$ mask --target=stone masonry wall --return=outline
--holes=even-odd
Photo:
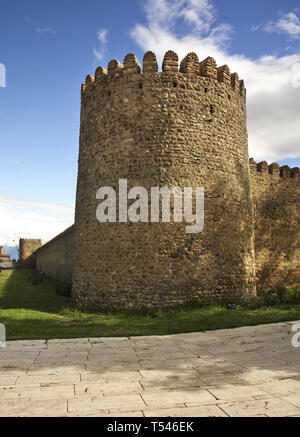
[[[19,241],[19,266],[23,268],[34,268],[35,264],[35,256],[34,252],[42,245],[42,240],[40,239],[22,239],[22,237]]]
[[[290,287],[300,285],[300,186],[299,168],[290,169],[287,165],[280,168],[277,163],[269,165],[265,162],[258,163],[250,159],[251,175],[251,182],[253,195],[255,240],[255,249],[257,284],[259,290],[267,290],[281,286]]]
[[[74,227],[73,225],[38,249],[35,253],[36,265],[36,270],[43,273],[52,278],[68,283],[72,283],[72,262],[74,239]]]
[[[130,54],[125,57],[123,66],[117,59],[110,62],[107,70],[98,66],[94,76],[88,76],[82,87],[80,138],[74,241],[73,294],[78,306],[161,306],[181,303],[192,299],[238,297],[248,298],[255,294],[253,219],[247,137],[245,87],[236,73],[231,74],[227,66],[218,67],[212,57],[199,62],[196,54],[190,53],[182,61],[179,68],[177,55],[173,52],[166,52],[162,72],[158,72],[155,55],[148,51],[143,58],[143,74],[135,56]],[[111,186],[118,192],[119,178],[128,179],[128,188],[141,185],[149,191],[154,186],[205,187],[205,220],[203,233],[185,234],[185,223],[130,223],[99,223],[96,219],[96,191],[103,186]]]

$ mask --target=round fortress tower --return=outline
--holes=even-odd
[[[251,198],[246,118],[246,91],[236,72],[231,75],[228,66],[217,67],[215,60],[209,57],[200,63],[195,53],[189,53],[178,66],[178,56],[170,50],[165,56],[159,73],[155,53],[145,53],[142,70],[134,54],[126,55],[123,65],[117,60],[110,60],[107,71],[102,67],[97,68],[94,76],[89,75],[82,87],[81,123],[75,222],[75,245],[73,265],[73,295],[78,306],[113,306],[118,307],[171,305],[202,298],[246,298],[255,295],[252,203]],[[127,179],[128,191],[133,187],[144,187],[150,195],[151,187],[183,187],[204,187],[204,231],[197,233],[186,233],[186,221],[175,222],[171,213],[171,223],[147,221],[134,223],[127,219],[123,223],[118,220],[119,179]],[[112,187],[117,193],[117,222],[98,223],[96,210],[101,201],[96,199],[97,190],[103,186]]]

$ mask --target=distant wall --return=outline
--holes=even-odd
[[[72,283],[72,264],[73,242],[73,233],[74,227],[71,226],[41,247],[35,252],[36,264],[36,270],[43,273],[52,278],[68,283]]]
[[[250,159],[252,190],[254,213],[255,255],[257,286],[258,290],[268,290],[280,286],[291,287],[300,285],[300,248],[299,244],[300,238],[300,180],[298,168],[291,169],[287,166],[280,167],[277,163],[269,166],[265,161],[258,164]]]
[[[35,252],[42,244],[42,240],[40,239],[27,239],[21,238],[19,241],[19,267],[26,268],[34,268],[35,264]]]

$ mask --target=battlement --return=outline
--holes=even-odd
[[[162,64],[162,71],[158,72],[158,65],[155,54],[150,51],[146,52],[143,58],[142,68],[134,53],[130,53],[125,56],[123,64],[116,59],[109,61],[107,70],[101,66],[96,69],[94,75],[87,75],[85,82],[82,85],[82,94],[85,90],[94,88],[99,85],[103,87],[122,77],[132,76],[146,80],[153,75],[159,76],[169,74],[175,75],[179,77],[183,75],[188,76],[197,77],[201,80],[208,79],[213,80],[219,83],[230,91],[238,94],[245,99],[246,91],[244,81],[239,79],[238,73],[231,73],[229,67],[225,65],[218,67],[214,58],[208,57],[202,61],[199,61],[197,54],[193,52],[186,55],[179,64],[178,55],[169,49],[165,54]],[[139,87],[142,88],[142,84],[138,83]]]
[[[288,178],[298,180],[300,181],[300,170],[298,167],[290,168],[288,165],[280,166],[277,163],[273,163],[269,165],[266,161],[264,161],[257,163],[256,162],[253,158],[250,158],[249,162],[251,170],[263,174],[267,174],[275,176],[282,178]]]
[[[22,238],[20,238],[20,242],[29,242],[38,243],[42,243],[42,240],[40,239]]]

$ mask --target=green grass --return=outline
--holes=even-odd
[[[61,290],[60,284],[53,280],[38,275],[32,270],[25,270],[5,271],[0,272],[0,322],[6,325],[7,340],[89,337],[114,336],[152,335],[201,331],[294,320],[300,320],[300,289],[296,289],[277,293],[268,293],[248,303],[235,302],[235,310],[229,310],[226,304],[191,304],[171,309],[147,310],[129,310],[111,311],[107,310],[87,311],[80,311],[74,307],[70,298],[56,293],[56,289]]]

